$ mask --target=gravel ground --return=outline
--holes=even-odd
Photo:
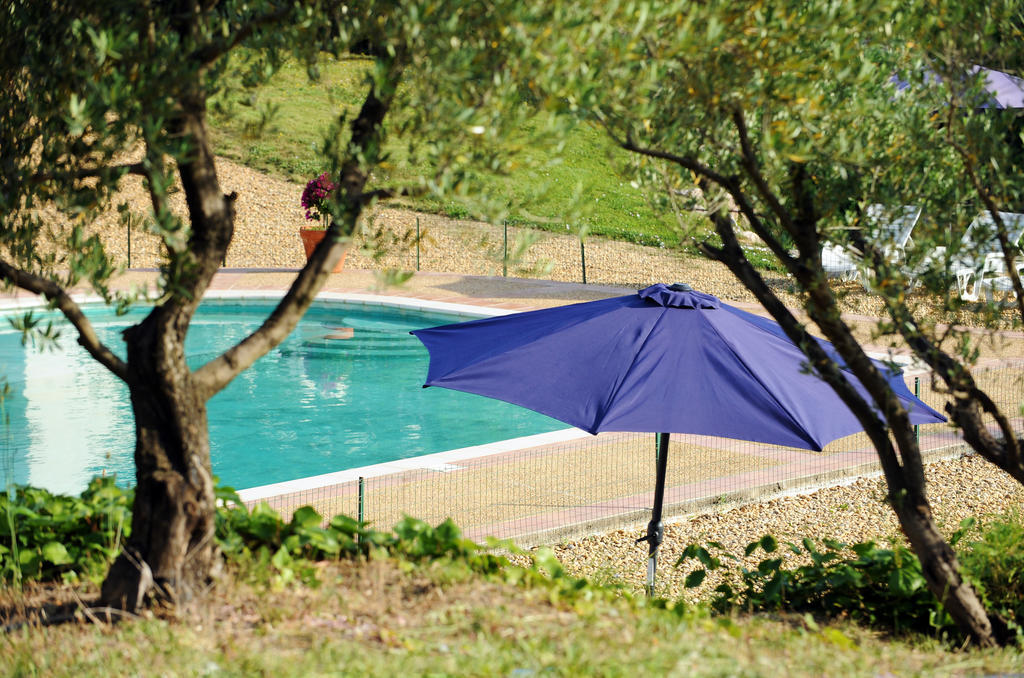
[[[667,526],[660,576],[662,592],[679,596],[684,572],[671,566],[685,545],[694,541],[716,540],[735,553],[766,532],[782,540],[831,537],[850,542],[872,538],[884,540],[899,533],[892,511],[883,502],[883,482],[875,478],[859,480],[852,484],[687,518]],[[350,254],[346,266],[353,268],[414,268],[414,255],[395,246],[414,235],[418,217],[423,235],[421,269],[481,275],[500,275],[504,233],[497,227],[384,208],[368,225],[368,231],[380,233],[394,245],[378,259],[368,255],[364,238]],[[296,231],[304,219],[298,202],[303,187],[221,160],[218,169],[225,191],[238,191],[236,234],[226,260],[229,267],[290,268],[301,266],[304,258]],[[719,264],[642,247],[590,238],[586,245],[588,282],[635,286],[657,281],[684,281],[729,301],[754,301],[751,295]],[[1024,489],[982,459],[972,456],[930,464],[928,471],[932,501],[938,520],[948,534],[967,515],[986,516],[1022,507]],[[638,589],[645,572],[644,548],[634,543],[644,530],[639,526],[558,545],[555,551],[571,572],[607,581],[619,581]],[[579,240],[571,235],[544,235],[510,271],[508,275],[577,281],[581,279]],[[129,247],[124,227],[113,212],[97,226],[110,252],[126,262]],[[843,286],[845,312],[878,316],[880,303],[855,284]],[[158,244],[153,236],[134,234],[131,243],[133,267],[157,265]],[[128,184],[123,194],[141,214],[149,202],[138,180]],[[782,275],[768,280],[789,306],[799,302]],[[994,352],[1022,355],[1019,341]],[[523,234],[510,228],[508,237],[514,244]],[[183,210],[181,193],[174,196],[173,208]],[[712,577],[702,591],[716,584]],[[957,320],[970,323],[970,315]]]
[[[712,573],[698,590],[684,590],[685,575],[698,566],[692,561],[680,568],[672,567],[687,545],[694,543],[720,542],[727,552],[741,557],[745,546],[765,534],[772,534],[781,542],[799,543],[805,536],[817,540],[832,538],[850,544],[871,539],[883,544],[893,538],[905,543],[894,514],[885,501],[885,485],[881,477],[861,478],[850,484],[820,489],[812,493],[788,496],[761,502],[724,508],[718,511],[685,517],[666,525],[665,540],[659,551],[658,595],[694,599],[709,596],[722,579]],[[929,497],[940,528],[948,537],[966,517],[977,517],[981,523],[1024,506],[1024,487],[975,454],[928,464]],[[619,583],[629,590],[640,592],[646,576],[646,544],[635,543],[646,532],[646,525],[630,529],[616,530],[553,546],[555,553],[570,573],[608,583]],[[760,551],[740,562],[753,569],[764,554]],[[784,548],[778,553],[793,563],[802,562]]]

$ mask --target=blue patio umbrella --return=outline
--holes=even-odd
[[[656,432],[660,435],[653,515],[644,538],[649,544],[648,591],[653,591],[657,551],[663,535],[661,519],[670,432],[707,435],[817,450],[833,440],[862,431],[862,426],[829,385],[806,370],[807,358],[775,322],[722,303],[717,298],[682,285],[657,284],[630,295],[413,331],[429,351],[430,360],[425,384],[478,394],[520,405],[594,434],[603,431]],[[915,424],[945,422],[945,418],[909,392],[900,372],[878,363]],[[841,366],[842,362],[829,342],[816,340]],[[866,396],[866,391],[850,372],[849,382]]]

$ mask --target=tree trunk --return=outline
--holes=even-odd
[[[175,605],[185,602],[208,584],[218,559],[214,539],[215,509],[205,401],[195,387],[184,357],[184,338],[187,325],[185,314],[166,307],[156,309],[146,320],[124,333],[128,347],[129,386],[136,426],[136,488],[130,539],[108,574],[101,591],[101,603],[121,609],[134,610],[146,604],[146,596]]]
[[[956,554],[936,528],[929,503],[923,495],[908,492],[904,495],[890,498],[903,530],[921,563],[924,577],[930,589],[949,613],[961,631],[979,646],[988,647],[1006,644],[1010,638],[1009,630],[1004,621],[997,615],[989,616],[972,586],[963,580]]]
[[[1012,639],[1005,621],[996,614],[989,615],[973,587],[962,578],[956,554],[936,528],[927,496],[922,458],[908,418],[889,390],[872,371],[855,337],[842,320],[830,288],[825,282],[819,267],[819,247],[815,239],[802,230],[790,233],[802,246],[800,261],[793,259],[758,221],[755,213],[748,208],[745,212],[754,229],[782,260],[788,262],[801,287],[808,292],[807,313],[821,329],[868,391],[880,409],[889,413],[885,427],[873,413],[865,411],[868,403],[851,388],[844,378],[840,383],[830,381],[836,392],[859,418],[876,449],[889,490],[889,500],[915,555],[919,558],[927,585],[963,632],[980,646],[1004,645]],[[709,249],[709,254],[724,263],[780,324],[794,343],[802,346],[813,364],[819,364],[824,378],[837,370],[804,335],[805,331],[747,260],[737,242],[730,217],[716,212],[710,216],[723,242],[722,250]],[[733,195],[741,205],[750,206],[734,186]],[[900,454],[898,458],[892,441],[899,446]]]

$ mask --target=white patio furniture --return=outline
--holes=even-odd
[[[872,235],[886,259],[895,263],[905,259],[905,249],[910,239],[911,232],[921,216],[921,208],[914,206],[903,206],[892,208],[877,204],[871,204],[865,211],[867,226],[866,233]],[[853,247],[831,244],[823,247],[821,255],[822,267],[828,276],[847,281],[861,279],[868,288],[869,276],[862,276],[862,253]]]
[[[972,302],[979,301],[983,292],[989,301],[994,301],[994,291],[1000,291],[1008,295],[1013,289],[997,237],[995,223],[990,213],[984,212],[973,220],[962,237],[960,251],[950,263],[950,272],[955,276],[957,291],[962,300]],[[1010,246],[1019,249],[1021,239],[1024,234],[1024,213],[999,212]],[[1015,266],[1019,275],[1024,269],[1024,257],[1019,257]],[[945,248],[937,247],[932,258],[938,258],[945,254]]]

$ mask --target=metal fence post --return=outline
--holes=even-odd
[[[127,266],[129,270],[131,267],[131,225],[130,214],[126,224],[127,248]]]
[[[416,270],[420,272],[420,220],[418,216],[416,218]]]
[[[357,519],[361,528],[364,521],[364,491],[365,479],[361,475],[358,479],[358,500]],[[357,531],[356,538],[357,544],[361,545],[360,533]]]
[[[503,221],[504,233],[503,256],[503,277],[507,277],[508,248],[508,230],[507,221]]]
[[[365,478],[361,476],[358,479],[358,520],[361,524],[364,520]]]
[[[583,238],[581,236],[580,243],[581,264],[582,272],[582,280],[583,284],[587,284],[586,264],[585,253],[585,247]]]
[[[914,382],[914,393],[915,397],[919,397],[920,393],[920,377],[915,375]],[[920,425],[914,424],[914,430],[915,442],[919,443],[920,439]]]

